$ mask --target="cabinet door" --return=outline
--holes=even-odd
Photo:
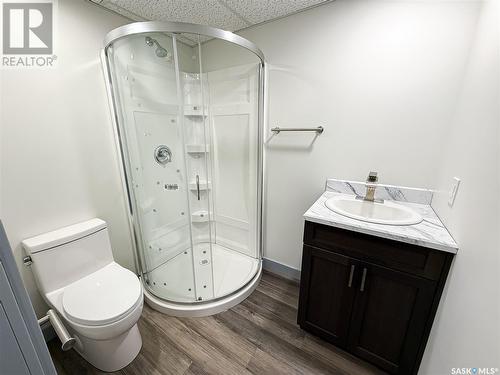
[[[328,340],[337,345],[346,346],[350,319],[355,292],[355,265],[351,258],[310,246],[304,245],[301,279],[298,320],[301,327]]]
[[[412,374],[418,350],[426,322],[431,308],[435,287],[434,282],[415,276],[370,264],[362,264],[360,269],[361,279],[354,304],[348,344],[350,352],[369,361],[394,374]]]

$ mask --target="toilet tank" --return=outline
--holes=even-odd
[[[24,240],[22,245],[33,262],[31,266],[40,292],[44,295],[61,288],[92,273],[113,262],[113,257],[106,222],[100,219],[97,218],[66,227]]]

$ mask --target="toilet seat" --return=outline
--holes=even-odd
[[[97,271],[67,286],[64,290],[62,298],[62,306],[67,319],[79,324],[91,326],[99,326],[113,323],[121,319],[137,307],[138,304],[142,304],[142,287],[136,275],[132,272],[120,266],[114,262],[111,263]]]

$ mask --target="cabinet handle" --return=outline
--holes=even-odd
[[[367,272],[367,268],[364,268],[363,271],[361,284],[360,288],[360,292],[363,292],[364,291],[366,278]]]
[[[355,269],[355,265],[351,265],[349,278],[348,287],[350,288],[352,287],[353,277]]]

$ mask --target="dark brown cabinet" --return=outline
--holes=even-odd
[[[298,322],[302,328],[331,342],[393,374],[413,374],[417,372],[453,255],[447,253],[313,223],[307,221],[305,226]]]
[[[350,318],[355,294],[354,288],[346,288],[353,265],[348,257],[331,252],[304,245],[303,265],[310,271],[309,276],[301,286],[307,294],[308,303],[301,311],[307,318],[303,320],[305,326],[312,332],[327,338],[332,342],[339,345],[347,344],[348,337],[348,322]]]

